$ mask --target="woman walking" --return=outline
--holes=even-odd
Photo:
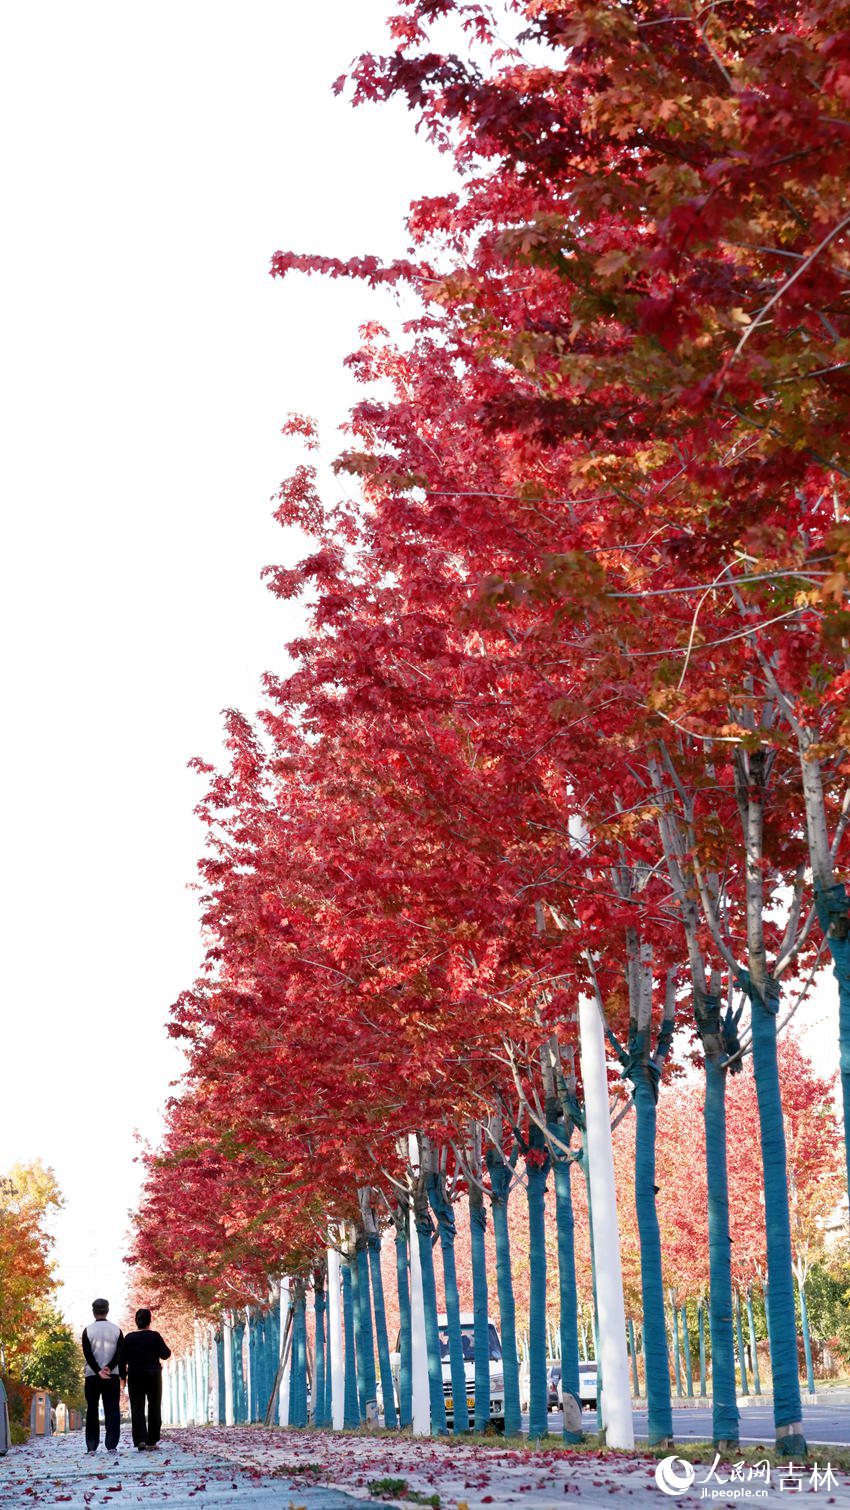
[[[131,1427],[134,1444],[138,1450],[156,1450],[161,1433],[162,1361],[171,1356],[171,1351],[159,1333],[151,1330],[151,1311],[145,1308],[137,1310],[135,1317],[137,1331],[128,1333],[123,1342],[120,1364],[120,1377],[127,1380],[131,1414]]]

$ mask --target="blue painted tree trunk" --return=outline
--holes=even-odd
[[[796,1321],[787,1176],[787,1158],[781,1103],[777,1055],[776,1014],[778,1007],[778,989],[770,981],[768,1001],[763,1001],[754,989],[750,991],[753,1059],[759,1116],[764,1182],[766,1241],[768,1282],[767,1303],[776,1432],[776,1450],[786,1457],[805,1456],[806,1444],[801,1428],[802,1408],[798,1371]]]
[[[436,1289],[432,1242],[432,1228],[426,1212],[425,1217],[417,1215],[416,1228],[423,1288],[423,1303],[429,1382],[429,1396],[432,1431],[439,1435],[446,1435],[447,1429],[441,1355],[437,1317]]]
[[[742,1320],[742,1312],[740,1294],[736,1294],[736,1324],[739,1360],[741,1391],[744,1396],[749,1395],[749,1390]]]
[[[548,1435],[548,1388],[546,1316],[545,1194],[549,1164],[539,1129],[534,1128],[529,1137],[531,1155],[545,1160],[539,1164],[532,1158],[526,1160],[526,1191],[528,1204],[530,1281],[529,1288],[529,1440],[539,1440]]]
[[[848,899],[844,883],[825,887],[819,885],[815,880],[815,898],[818,917],[832,959],[839,996],[839,1065],[842,1090],[845,1160],[850,1180],[850,928],[848,924]]]
[[[693,1398],[693,1378],[690,1339],[686,1304],[681,1307],[682,1329],[682,1341],[685,1370],[686,1391],[688,1398]]]
[[[370,1270],[383,1404],[384,1426],[395,1429],[398,1423],[392,1374],[381,1266],[381,1240],[379,1234],[375,1233],[368,1237],[368,1254]]]
[[[397,1288],[400,1325],[399,1350],[400,1354],[399,1375],[399,1423],[402,1429],[412,1426],[412,1347],[408,1244],[407,1230],[402,1218],[396,1218],[396,1235],[395,1239]]]
[[[257,1356],[256,1320],[252,1309],[248,1307],[246,1315],[247,1361],[247,1416],[248,1422],[252,1423],[256,1421],[257,1397]]]
[[[455,1257],[456,1226],[452,1209],[445,1193],[444,1183],[438,1174],[431,1173],[425,1178],[428,1198],[437,1220],[442,1255],[453,1408],[453,1432],[456,1436],[469,1430],[469,1420],[465,1367],[460,1322],[460,1310]]]
[[[280,1418],[280,1388],[276,1384],[280,1358],[280,1311],[278,1302],[271,1313],[270,1322],[271,1348],[269,1394],[274,1393],[274,1402],[272,1416],[274,1424],[279,1424]]]
[[[259,1422],[263,1421],[265,1406],[268,1397],[266,1387],[267,1365],[267,1332],[265,1314],[258,1310],[256,1317],[255,1329],[256,1335],[255,1345],[256,1365],[254,1389],[255,1397],[255,1420]]]
[[[293,1300],[292,1307],[291,1328],[290,1335],[291,1339],[289,1377],[288,1402],[288,1426],[293,1427],[297,1424],[298,1406],[298,1385],[297,1374],[298,1362],[297,1357],[298,1345],[297,1334],[298,1330],[297,1303]]]
[[[325,1377],[324,1406],[324,1423],[327,1428],[331,1428],[333,1423],[333,1376],[331,1354],[330,1329],[330,1311],[326,1303],[326,1322]]]
[[[679,1319],[678,1308],[672,1291],[670,1297],[671,1317],[673,1348],[675,1381],[677,1398],[683,1396],[680,1346],[679,1337]],[[649,1337],[646,1342],[649,1343]]]
[[[739,1438],[739,1415],[735,1385],[732,1285],[726,1130],[726,1070],[720,1062],[706,1054],[704,1110],[709,1240],[709,1323],[712,1370],[713,1439],[715,1444],[726,1443],[737,1445]]]
[[[489,1323],[485,1240],[486,1216],[481,1190],[470,1190],[469,1204],[473,1298],[474,1345],[474,1428],[476,1432],[485,1432],[489,1422],[490,1378],[489,1355]]]
[[[486,1154],[492,1194],[491,1205],[496,1256],[497,1291],[499,1303],[504,1372],[505,1406],[505,1433],[507,1437],[519,1435],[522,1428],[520,1404],[519,1369],[516,1334],[515,1304],[512,1279],[507,1207],[512,1175],[511,1169],[493,1149]]]
[[[578,1309],[576,1280],[574,1232],[575,1228],[571,1186],[571,1160],[557,1151],[557,1145],[553,1145],[556,1149],[553,1159],[554,1171],[559,1288],[561,1379],[563,1389],[572,1394],[580,1406],[579,1374]],[[561,1121],[552,1126],[553,1133],[565,1144],[569,1144],[572,1126],[566,1129]],[[563,1439],[569,1442],[581,1441],[584,1433],[569,1431],[563,1427]]]
[[[801,1321],[807,1377],[807,1391],[813,1396],[815,1392],[815,1384],[810,1331],[804,1281],[798,1281],[798,1288],[800,1303]]]
[[[315,1338],[315,1372],[313,1394],[314,1425],[321,1428],[328,1424],[325,1418],[325,1380],[326,1358],[325,1323],[325,1296],[323,1290],[316,1288],[314,1294]]]
[[[303,1291],[296,1297],[293,1327],[293,1367],[292,1372],[296,1385],[295,1391],[294,1414],[289,1423],[297,1427],[306,1427],[308,1423],[307,1398],[307,1361],[306,1300]]]
[[[697,1314],[698,1322],[699,1356],[700,1384],[700,1396],[705,1398],[707,1393],[706,1364],[705,1319],[705,1310],[703,1300],[699,1300]]]
[[[246,1395],[243,1350],[245,1324],[240,1321],[234,1325],[232,1331],[233,1363],[234,1417],[236,1424],[247,1424],[247,1399]]]
[[[635,1142],[635,1205],[638,1229],[645,1344],[644,1359],[648,1417],[647,1432],[650,1446],[670,1442],[673,1434],[671,1395],[667,1344],[660,1233],[656,1205],[656,1138],[657,1128],[656,1093],[648,1074],[637,1072],[633,1078],[636,1119]],[[678,1327],[674,1333],[677,1391],[681,1394],[678,1352]]]
[[[355,1344],[355,1356],[359,1417],[361,1423],[365,1423],[367,1416],[367,1396],[366,1367],[363,1310],[363,1303],[359,1255],[356,1250],[350,1262]]]
[[[752,1287],[748,1285],[747,1296],[747,1302],[748,1324],[752,1365],[754,1393],[759,1396],[762,1392],[761,1388],[755,1324],[752,1295]]]
[[[258,1310],[256,1318],[256,1360],[255,1397],[256,1422],[263,1422],[270,1387],[268,1376],[268,1324],[266,1314]]]
[[[367,1239],[362,1234],[357,1241],[357,1265],[358,1289],[360,1298],[363,1351],[363,1371],[366,1401],[366,1419],[376,1413],[377,1391],[377,1380],[375,1364],[375,1345],[372,1318],[372,1306]]]
[[[344,1341],[344,1428],[351,1429],[359,1425],[360,1417],[357,1378],[352,1276],[352,1262],[346,1259],[341,1266],[342,1280],[342,1298]]]
[[[632,1370],[632,1386],[634,1398],[638,1398],[640,1394],[638,1367],[636,1351],[635,1331],[633,1321],[631,1316],[627,1317],[628,1341],[628,1347]]]

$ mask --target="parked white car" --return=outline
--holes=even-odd
[[[579,1362],[579,1397],[583,1409],[596,1409],[598,1389],[598,1368],[595,1360]],[[562,1381],[559,1381],[559,1399],[562,1406],[563,1403],[563,1388]]]
[[[500,1337],[495,1323],[488,1321],[490,1386],[489,1423],[496,1430],[504,1430],[504,1377]],[[475,1401],[474,1350],[474,1318],[472,1313],[461,1313],[460,1320],[468,1410],[472,1427]],[[454,1404],[451,1378],[447,1316],[443,1313],[438,1315],[438,1322],[447,1425],[451,1431],[454,1424]],[[395,1350],[391,1355],[391,1366],[398,1401],[400,1373],[400,1338],[397,1337]]]

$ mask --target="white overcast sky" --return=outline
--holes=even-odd
[[[285,0],[101,0],[43,0],[3,6],[0,30],[3,237],[0,241],[2,468],[3,809],[0,1166],[37,1156],[54,1165],[68,1201],[58,1225],[57,1255],[69,1320],[83,1322],[95,1293],[121,1301],[124,1234],[138,1184],[133,1133],[156,1137],[160,1108],[179,1061],[162,1028],[169,1004],[194,975],[200,957],[195,902],[187,889],[201,842],[189,756],[218,754],[221,708],[256,708],[261,671],[279,666],[293,623],[258,582],[261,566],[283,555],[269,500],[289,465],[280,425],[291,408],[339,419],[353,391],[340,365],[363,318],[392,318],[392,305],[355,285],[269,279],[268,258],[280,246],[345,254],[404,251],[403,213],[411,196],[444,188],[448,168],[419,140],[402,109],[352,110],[329,90],[356,51],[380,42],[386,0],[326,0],[310,8]],[[819,1063],[833,1062],[834,1029],[818,1007]]]
[[[284,553],[269,501],[293,457],[279,429],[289,409],[340,418],[353,391],[340,365],[363,318],[392,318],[393,305],[358,286],[269,278],[269,257],[278,247],[347,253],[404,251],[404,208],[413,195],[445,186],[447,167],[416,135],[402,109],[351,110],[329,87],[356,52],[382,41],[385,0],[326,0],[310,8],[285,0],[106,0],[6,5],[0,23],[3,236],[0,245],[2,412],[3,851],[0,1166],[38,1155],[54,1165],[67,1197],[56,1248],[69,1320],[84,1320],[93,1294],[120,1295],[126,1214],[135,1195],[134,1129],[153,1137],[177,1058],[162,1029],[169,1003],[194,974],[200,957],[194,898],[187,890],[202,837],[192,811],[200,789],[185,765],[194,753],[217,755],[222,707],[256,708],[261,671],[278,666],[293,622],[259,582],[260,568]]]

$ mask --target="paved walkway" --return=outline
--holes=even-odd
[[[748,1465],[714,1464],[710,1448],[694,1467],[677,1458],[668,1461],[663,1490],[657,1482],[658,1461],[641,1452],[622,1454],[553,1450],[555,1443],[530,1450],[467,1442],[326,1431],[211,1427],[185,1430],[184,1440],[208,1451],[216,1449],[236,1464],[287,1474],[300,1469],[303,1482],[337,1487],[368,1501],[370,1483],[383,1498],[406,1504],[405,1510],[438,1494],[440,1510],[565,1510],[578,1500],[589,1510],[611,1510],[613,1495],[621,1510],[631,1505],[661,1510],[668,1504],[690,1510],[741,1505],[776,1510],[788,1506],[789,1494],[816,1510],[837,1507],[850,1510],[850,1471],[836,1468],[824,1483],[829,1453],[820,1453],[817,1487],[813,1484],[812,1466],[792,1473],[788,1466],[755,1473]],[[307,1502],[300,1493],[293,1501],[296,1506]]]
[[[295,1474],[290,1479],[229,1462],[217,1453],[203,1450],[187,1451],[172,1438],[163,1441],[157,1453],[138,1453],[128,1441],[120,1445],[117,1456],[107,1455],[102,1447],[95,1456],[87,1457],[82,1432],[34,1440],[0,1458],[0,1507],[43,1507],[48,1510],[94,1510],[103,1506],[163,1506],[171,1510],[288,1510],[289,1505],[305,1510],[363,1510],[356,1500],[334,1489],[306,1488]]]
[[[441,1510],[563,1510],[578,1498],[584,1506],[610,1509],[613,1494],[625,1505],[694,1510],[699,1505],[787,1508],[789,1491],[811,1507],[850,1507],[850,1472],[838,1469],[832,1481],[812,1483],[811,1470],[797,1470],[792,1484],[787,1468],[764,1477],[723,1465],[712,1475],[710,1455],[694,1469],[674,1458],[664,1490],[657,1485],[657,1463],[639,1453],[627,1456],[513,1450],[453,1442],[308,1431],[271,1430],[256,1428],[192,1429],[170,1433],[157,1454],[141,1454],[125,1443],[117,1455],[86,1457],[82,1434],[34,1440],[0,1460],[0,1510],[34,1506],[49,1510],[99,1510],[102,1506],[160,1507],[173,1510],[365,1510],[364,1501],[377,1510],[389,1502],[408,1510],[437,1494]],[[372,1482],[381,1500],[369,1497]]]

